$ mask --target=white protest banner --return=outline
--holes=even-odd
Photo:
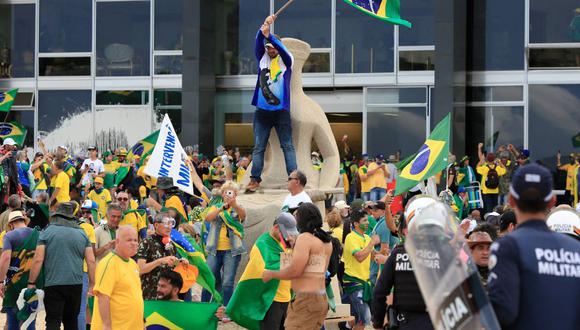
[[[192,180],[189,168],[185,161],[188,157],[181,145],[173,126],[167,114],[165,114],[160,130],[157,142],[145,169],[146,174],[156,178],[165,176],[173,178],[174,185],[188,194],[193,195],[193,187]]]

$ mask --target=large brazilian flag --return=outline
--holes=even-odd
[[[19,146],[23,146],[24,141],[27,133],[27,129],[16,122],[2,122],[0,125],[0,138],[4,139],[8,138],[12,138]]]
[[[280,270],[280,253],[284,251],[280,244],[266,232],[257,239],[250,253],[249,261],[227,306],[226,313],[237,324],[250,330],[260,330],[260,324],[271,305],[276,294],[280,281],[274,279],[265,284],[262,280],[262,274],[265,269],[272,270]]]
[[[390,23],[404,26],[408,28],[412,28],[412,23],[401,18],[400,15],[400,0],[343,0],[348,4],[356,8],[366,14],[370,16]]]
[[[220,305],[216,303],[181,302],[177,301],[153,301],[145,300],[144,305],[145,329],[150,330],[166,330],[217,329],[218,320],[215,314]]]
[[[397,181],[395,194],[399,195],[407,191],[422,181],[436,174],[444,169],[448,165],[447,161],[449,150],[450,122],[451,114],[448,114],[435,128],[422,146],[412,159],[402,170]]]

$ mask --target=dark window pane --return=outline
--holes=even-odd
[[[92,48],[92,0],[41,0],[40,3],[40,23],[39,52],[90,52]]]
[[[367,98],[366,100],[367,104],[390,104],[413,103],[426,103],[426,88],[368,88],[367,91]]]
[[[483,142],[486,150],[491,151],[496,151],[499,146],[503,145],[512,144],[519,148],[523,147],[523,114],[524,112],[523,107],[495,107],[469,107],[466,109],[467,125],[467,139],[465,139],[473,145],[467,145],[470,149],[476,146],[478,142]]]
[[[91,69],[90,65],[91,57],[63,57],[51,58],[41,57],[39,60],[39,76],[89,76],[91,73],[90,69]]]
[[[403,46],[434,45],[435,17],[435,0],[407,0],[401,3],[400,13],[402,18],[411,22],[413,25],[411,29],[401,26],[399,29],[399,44]]]
[[[417,71],[434,70],[435,68],[434,64],[435,58],[435,51],[399,51],[399,67],[401,71]]]
[[[227,75],[257,74],[257,65],[254,53],[255,37],[258,30],[269,13],[269,1],[257,0],[234,0],[232,1],[221,1],[217,2],[218,7],[224,15],[216,15],[216,26],[223,26],[223,30],[219,29],[217,33],[215,46],[216,48],[217,68],[216,72],[220,74]]]
[[[523,86],[475,86],[467,88],[467,102],[485,102],[514,101],[523,101]]]
[[[161,123],[165,114],[168,114],[175,129],[178,134],[181,132],[182,126],[181,115],[182,105],[181,94],[181,90],[154,90],[154,100],[155,120],[157,124]]]
[[[567,155],[573,152],[578,152],[578,148],[574,148],[573,137],[580,133],[580,89],[580,85],[529,85],[529,148],[531,151],[531,157],[535,160],[539,160],[548,166],[553,168],[556,162],[555,156],[557,151],[560,150],[562,155]]]
[[[336,1],[336,73],[343,73],[393,72],[394,55],[393,52],[393,25],[377,19],[373,19],[343,1]]]
[[[149,103],[148,91],[138,91],[118,90],[113,91],[96,91],[96,105],[144,105]]]
[[[471,29],[467,31],[468,37],[468,47],[467,66],[469,70],[477,71],[490,70],[521,70],[524,66],[524,32],[525,28],[524,1],[484,0],[468,1],[468,25]]]
[[[329,72],[330,72],[330,53],[311,53],[304,65],[303,70],[304,73]]]
[[[543,49],[531,48],[529,51],[529,64],[530,68],[539,69],[545,68],[556,69],[560,68],[564,69],[580,67],[580,48],[565,48]]]
[[[17,5],[0,5],[0,78],[15,78],[34,77],[35,30],[35,8],[34,4],[21,4]]]
[[[309,43],[312,48],[329,48],[331,45],[331,0],[309,0],[307,1],[297,1],[288,7],[275,23],[275,33],[281,37],[290,37],[299,39]],[[283,6],[288,0],[274,0],[276,10]]]
[[[424,107],[412,108],[407,108],[367,107],[367,151],[370,155],[379,154],[395,154],[399,149],[404,157],[416,152],[424,142],[426,137],[426,111]]]
[[[530,18],[529,39],[530,43],[551,43],[574,42],[580,42],[580,11],[576,8],[580,7],[578,0],[560,0],[556,1],[530,0]],[[504,2],[505,5],[510,2]]]
[[[91,90],[40,90],[38,96],[38,131],[39,135],[44,141],[48,150],[54,150],[60,145],[64,145],[70,148],[69,152],[73,154],[76,152],[84,151],[89,144],[93,143],[93,118],[91,110]]]
[[[97,2],[97,41],[96,45],[98,58],[97,63],[97,76],[149,76],[150,54],[150,3],[146,1],[134,1],[130,2]]]
[[[23,126],[27,129],[27,133],[24,142],[24,146],[34,147],[34,111],[11,111],[6,118],[5,122],[16,122]]]
[[[155,2],[155,23],[154,27],[155,31],[155,50],[182,50],[182,32],[183,28],[182,24],[183,10],[183,0],[164,0]]]
[[[157,55],[155,58],[155,75],[172,74],[182,74],[182,55],[170,56],[166,56]]]
[[[12,107],[30,107],[34,105],[34,93],[32,92],[27,92],[19,91],[14,100]]]

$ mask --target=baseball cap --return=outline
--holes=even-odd
[[[97,183],[104,184],[104,181],[102,177],[97,177],[94,179],[94,183]]]
[[[341,201],[337,201],[334,205],[338,210],[342,210],[346,208],[350,208],[350,206],[345,202],[347,201],[342,200]]]
[[[538,191],[539,195],[543,202],[548,202],[553,196],[553,191],[552,189],[553,185],[552,176],[548,169],[538,164],[533,163],[533,164],[524,165],[517,170],[514,175],[510,187],[510,194],[517,200],[522,200],[522,194],[532,189]],[[532,200],[531,202],[537,202],[539,201]]]
[[[58,148],[62,149],[68,152],[68,148],[66,146],[62,145],[58,146]]]
[[[359,209],[363,208],[364,202],[362,199],[354,199],[351,203],[351,209]]]
[[[487,232],[481,232],[477,231],[479,232],[475,232],[471,233],[467,242],[470,248],[472,248],[476,245],[483,244],[490,245],[493,241],[490,236]]]
[[[10,138],[6,138],[3,142],[3,145],[8,145],[12,146],[16,145],[16,141],[15,143],[14,139]]]
[[[382,201],[378,201],[373,205],[371,207],[372,209],[377,210],[385,210],[386,208],[386,204]]]
[[[377,154],[375,158],[377,160],[384,160],[385,158],[386,157],[382,154]]]
[[[509,211],[505,212],[501,215],[499,223],[499,227],[500,231],[506,231],[510,224],[516,225],[517,223],[516,217],[514,212],[512,211]]]
[[[81,209],[97,209],[98,207],[97,203],[95,201],[88,199],[84,201],[81,206]]]
[[[293,215],[287,212],[283,212],[278,215],[274,222],[274,225],[278,225],[281,233],[285,240],[292,236],[298,236],[299,234],[297,227],[296,221]]]
[[[16,210],[18,211],[13,211],[9,213],[8,222],[9,223],[10,223],[17,220],[25,219],[24,214],[20,211]]]

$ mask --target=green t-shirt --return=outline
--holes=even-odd
[[[81,228],[66,227],[61,225],[52,224],[40,233],[38,245],[45,245],[45,254],[43,266],[45,273],[45,286],[66,285],[82,285],[83,281],[83,265],[85,249],[91,246],[88,238]]]

